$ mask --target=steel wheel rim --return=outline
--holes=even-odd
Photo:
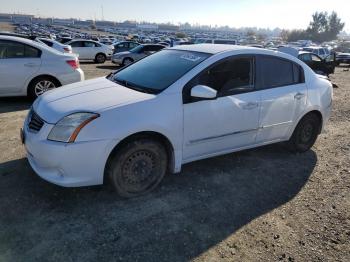
[[[146,150],[141,150],[131,154],[122,165],[122,174],[121,178],[122,182],[125,186],[126,190],[130,193],[147,190],[149,188],[157,182],[158,174],[157,176],[156,157],[153,152]]]
[[[35,86],[35,92],[36,96],[39,96],[46,92],[55,88],[57,88],[56,87],[54,83],[48,80],[41,80],[43,81],[39,81]]]
[[[314,128],[313,128],[312,124],[307,124],[302,128],[301,132],[300,137],[301,142],[307,144],[305,143],[309,143],[312,138],[314,130]]]

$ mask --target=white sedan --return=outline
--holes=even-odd
[[[53,48],[60,52],[67,53],[72,53],[72,49],[71,46],[63,44],[59,42],[52,39],[44,38],[38,38],[39,41],[47,45],[48,46]]]
[[[166,172],[179,173],[183,164],[197,160],[264,145],[285,141],[289,149],[295,152],[304,152],[312,147],[330,115],[332,102],[332,85],[326,78],[317,76],[306,64],[287,54],[260,49],[227,45],[211,45],[203,44],[166,49],[137,62],[108,76],[71,85],[50,92],[36,100],[24,124],[22,135],[30,164],[39,176],[55,184],[68,187],[96,185],[109,181],[122,197],[133,197],[152,190],[160,183]]]
[[[115,47],[111,46],[105,45],[96,41],[90,40],[79,39],[75,39],[66,43],[66,44],[71,46],[72,48],[73,53],[78,54],[80,60],[92,60],[96,62],[94,63],[103,63],[109,58],[112,56]]]
[[[10,36],[0,36],[0,97],[5,96],[27,96],[35,98],[47,91],[60,86],[77,82],[84,80],[84,73],[80,68],[78,58],[74,55],[61,53],[43,44],[28,39]]]

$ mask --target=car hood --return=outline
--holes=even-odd
[[[139,92],[117,84],[103,77],[95,79],[76,83],[64,86],[48,92],[43,95],[36,100],[33,105],[34,111],[45,121],[52,124],[56,123],[63,117],[76,112],[91,112],[100,113],[108,108],[126,105],[154,98],[156,95]]]

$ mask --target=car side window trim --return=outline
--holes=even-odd
[[[184,86],[182,90],[183,102],[183,104],[193,103],[205,100],[214,100],[221,97],[225,97],[235,95],[252,92],[257,91],[256,86],[256,71],[257,73],[256,66],[256,56],[255,54],[251,54],[243,55],[245,54],[241,55],[235,55],[223,58],[224,59],[219,60],[205,68],[188,81]],[[250,81],[253,82],[249,85],[242,87],[242,89],[245,88],[245,90],[238,91],[234,90],[230,92],[225,92],[223,93],[219,91],[217,97],[213,99],[190,99],[190,95],[191,89],[195,86],[191,86],[191,82],[196,78],[206,71],[207,71],[211,69],[219,64],[223,63],[229,60],[240,59],[245,59],[243,58],[250,59],[251,61],[251,69],[250,67],[251,73],[251,77]]]

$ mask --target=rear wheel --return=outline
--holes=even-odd
[[[160,142],[145,138],[128,143],[120,149],[112,156],[107,165],[106,174],[114,188],[120,196],[128,198],[139,196],[151,191],[158,186],[166,173],[167,165],[167,153],[164,147]]]
[[[104,63],[106,60],[106,55],[104,54],[100,53],[96,55],[95,60],[96,63]]]
[[[294,131],[292,136],[288,142],[287,143],[287,148],[293,152],[305,152],[309,150],[314,144],[319,134],[321,122],[319,118],[316,114],[311,113],[303,117],[298,124]]]
[[[32,99],[34,100],[35,99],[39,96],[50,90],[51,90],[60,86],[60,83],[56,80],[54,78],[43,76],[44,77],[40,77],[34,80],[29,84],[28,91],[28,96]]]

